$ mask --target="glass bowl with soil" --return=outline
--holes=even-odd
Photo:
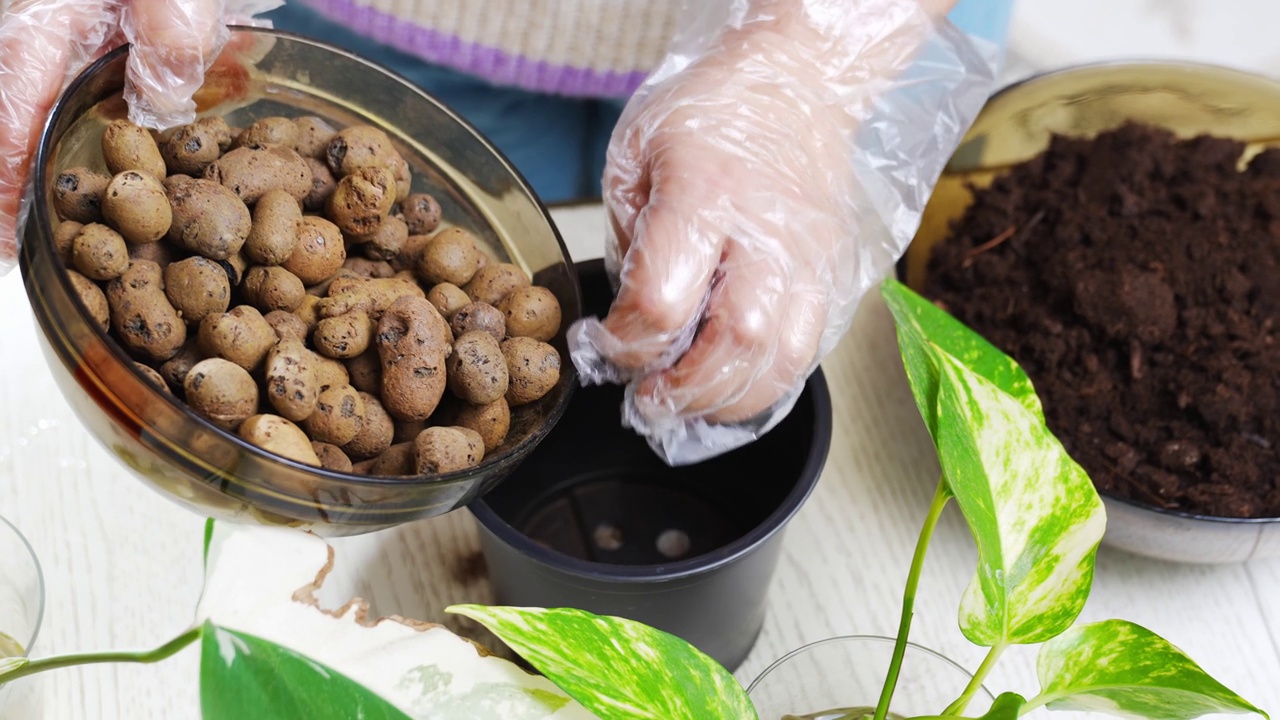
[[[1027,370],[1043,403],[1048,424],[1093,479],[1108,508],[1107,544],[1133,553],[1177,562],[1224,563],[1280,555],[1280,229],[1280,83],[1219,67],[1177,63],[1123,63],[1071,68],[1032,78],[993,95],[946,168],[901,268],[907,282],[1016,359]]]
[[[106,138],[125,117],[123,90],[128,45],[108,54],[81,72],[54,106],[40,140],[33,174],[38,192],[20,249],[20,267],[46,358],[60,389],[90,433],[152,488],[202,515],[225,520],[295,526],[329,536],[363,533],[451,511],[486,493],[543,439],[567,406],[577,379],[565,345],[565,331],[580,314],[580,293],[569,255],[549,213],[516,170],[487,140],[446,106],[407,81],[343,50],[278,31],[239,27],[195,98],[200,118],[222,126],[223,134],[152,137],[126,126],[161,164],[147,175],[170,173],[160,197],[167,210],[185,196],[184,222],[165,223],[158,238],[129,239],[124,271],[150,266],[149,275],[76,276],[89,227],[99,227],[98,236],[125,234],[122,214],[112,221],[106,202],[118,178],[129,177],[106,160]],[[400,357],[416,358],[398,366],[405,398],[446,374],[443,356],[454,331],[422,295],[436,288],[411,254],[414,240],[447,234],[468,238],[472,277],[496,279],[483,289],[499,289],[494,269],[550,292],[559,311],[558,329],[536,340],[545,371],[556,350],[558,373],[544,371],[538,395],[502,402],[502,438],[486,437],[483,458],[467,438],[467,461],[428,471],[406,451],[428,421],[442,424],[442,414],[397,412],[390,402],[385,369]],[[336,389],[335,402],[324,404],[318,394],[293,427],[290,455],[266,450],[262,441],[285,424],[257,423],[257,442],[243,413],[284,416],[275,396],[293,397],[290,384],[272,384],[270,351],[279,349],[282,369],[291,361],[276,339],[295,326],[315,373],[310,390]],[[333,202],[311,201],[326,172],[331,201],[345,182],[368,172],[369,197],[399,202],[359,211],[375,230],[401,222],[399,237],[358,237],[339,225]],[[249,210],[265,215],[251,191],[284,190],[294,213],[290,250],[269,261],[267,239],[248,262]],[[248,403],[209,397],[213,412],[194,413],[186,375],[207,377],[176,361],[201,357],[240,375]],[[224,305],[195,322],[169,290],[187,285],[162,280],[175,265],[190,262],[209,269],[203,278],[223,288]],[[405,326],[383,330],[372,309],[390,316],[389,295],[340,298],[334,290],[339,278],[358,291],[412,270],[415,309],[401,314]],[[359,355],[321,351],[319,318],[340,320],[348,299],[366,313],[345,337],[337,326],[334,348],[362,334],[370,349]],[[88,187],[64,181],[77,166],[105,180],[96,204],[87,203],[81,229],[58,199]],[[251,300],[249,278],[256,271],[294,276],[299,303],[293,311],[264,291]],[[275,185],[258,177],[233,181],[229,158],[237,152],[294,169]],[[291,120],[316,117],[332,131],[357,128],[363,135],[326,135],[317,152],[301,150],[309,132]],[[297,128],[297,141],[251,139],[230,129],[264,127],[280,119]],[[428,361],[398,349],[379,359],[383,345],[414,343],[429,333],[437,350]],[[227,338],[250,338],[268,354],[233,358]],[[448,303],[477,300],[481,288],[458,277]],[[380,160],[398,161],[390,181],[388,165],[349,167],[376,145]],[[179,148],[193,165],[204,148],[216,151],[188,174],[176,172]],[[311,422],[325,406],[330,408],[326,447],[316,448],[321,421]],[[243,224],[215,232],[200,225],[242,216]],[[205,320],[227,321],[208,335],[225,350],[205,347]],[[468,407],[439,405],[454,426]],[[81,291],[94,282],[98,302],[92,312]],[[149,341],[180,335],[161,355]],[[293,323],[268,324],[273,305]],[[76,233],[68,253],[60,238],[67,225]],[[495,294],[486,310],[504,318]],[[290,269],[300,251],[306,263]],[[352,181],[348,198],[363,191]],[[414,195],[431,197],[411,206]],[[333,316],[319,307],[331,301]]]

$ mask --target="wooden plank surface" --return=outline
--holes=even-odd
[[[95,649],[149,647],[164,641],[188,625],[200,588],[201,520],[142,486],[98,446],[78,424],[51,379],[35,346],[35,332],[18,275],[0,277],[0,377],[0,511],[27,532],[42,558],[49,591],[45,624],[35,650],[40,655]],[[738,676],[747,683],[774,659],[802,644],[840,634],[893,634],[908,560],[937,476],[937,465],[901,374],[889,316],[878,299],[870,300],[841,347],[823,364],[832,390],[836,428],[831,456],[819,487],[788,528],[782,560],[770,593],[765,631]],[[1121,617],[1137,621],[1173,640],[1231,687],[1272,712],[1280,712],[1280,560],[1225,567],[1191,567],[1152,562],[1103,550],[1085,620]],[[376,612],[440,621],[448,603],[491,601],[473,520],[466,511],[338,543],[337,565],[320,599],[333,608],[355,593],[370,599]],[[106,666],[60,671],[19,686],[19,701],[6,718],[173,720],[198,717],[195,653],[188,651],[161,665],[145,667]],[[937,531],[921,585],[913,639],[975,668],[983,654],[964,640],[956,627],[956,605],[973,569],[974,549],[957,514],[949,510]],[[599,208],[557,209],[557,220],[575,258],[598,254],[603,221]],[[1034,693],[1033,654],[1022,648],[1012,651],[987,684],[993,689]],[[451,627],[486,638],[449,619]]]

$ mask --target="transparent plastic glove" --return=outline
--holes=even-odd
[[[671,465],[693,463],[744,445],[770,429],[788,414],[808,377],[844,334],[864,293],[883,278],[910,241],[938,174],[994,86],[996,48],[965,36],[943,18],[951,3],[914,0],[700,0],[689,4],[668,57],[628,104],[611,140],[603,181],[610,226],[606,261],[619,293],[606,319],[584,319],[570,329],[570,354],[586,383],[628,383],[622,421],[646,437],[656,452]]]
[[[50,108],[69,81],[90,62],[123,43],[131,43],[126,92],[130,120],[145,127],[163,129],[193,121],[196,112],[192,99],[208,67],[229,39],[228,23],[249,24],[253,16],[282,5],[282,0],[14,0],[0,3],[4,13],[0,17],[0,275],[6,274],[16,261],[17,232],[27,212],[31,158]]]

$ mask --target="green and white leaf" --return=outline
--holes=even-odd
[[[939,347],[969,368],[1015,398],[1037,417],[1044,418],[1040,401],[1028,376],[1013,359],[953,317],[897,280],[890,278],[881,285],[881,293],[894,318],[900,351],[915,401],[931,434],[937,438],[936,404],[938,381],[938,371],[930,343]]]
[[[979,554],[978,570],[963,596],[960,611],[960,627],[969,641],[986,646],[1042,642],[1062,632],[1074,622],[1088,597],[1093,574],[1095,553],[1105,527],[1105,510],[1088,475],[1067,453],[1039,417],[1018,400],[935,345],[930,345],[937,359],[939,378],[937,413],[939,458],[947,481],[975,539]]]
[[[1050,709],[1094,711],[1127,717],[1148,718],[1152,720],[1184,720],[1210,713],[1247,713],[1266,714],[1211,677],[1177,647],[1143,627],[1127,621],[1110,620],[1073,628],[1042,646],[1038,655],[1037,672],[1043,690],[1033,703],[1047,705]]]
[[[319,537],[293,529],[217,523],[209,543],[205,587],[197,612],[199,620],[271,642],[341,674],[365,687],[411,718],[437,720],[590,720],[596,717],[546,679],[527,673],[511,662],[483,653],[477,646],[441,626],[397,618],[369,619],[365,603],[355,600],[334,611],[320,610],[315,595],[332,565],[332,549]]]
[[[497,607],[462,605],[448,609],[479,621],[577,701],[606,720],[755,720],[757,715],[743,688],[725,668],[684,640],[640,623],[620,618],[599,616],[581,610]]]
[[[409,720],[405,714],[371,691],[339,673],[297,653],[266,640],[205,623],[202,636],[200,680],[202,720],[294,720],[301,717],[310,720]]]

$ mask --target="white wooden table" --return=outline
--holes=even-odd
[[[36,346],[35,328],[17,272],[0,279],[0,511],[28,534],[44,565],[49,600],[36,655],[156,646],[187,627],[200,592],[202,520],[141,485],[82,429],[59,394]],[[840,634],[893,634],[906,567],[938,473],[927,434],[917,415],[900,366],[889,314],[873,295],[844,342],[825,362],[835,413],[835,436],[826,471],[816,491],[789,527],[763,634],[738,676],[746,683],[780,655],[805,643]],[[1168,637],[1234,690],[1272,713],[1280,713],[1280,561],[1221,567],[1180,566],[1153,562],[1102,549],[1094,589],[1083,620],[1126,617]],[[331,608],[356,593],[370,600],[376,612],[450,623],[464,633],[474,631],[443,615],[442,608],[454,602],[492,602],[472,516],[463,512],[337,543],[337,566],[321,598]],[[190,649],[161,666],[106,666],[58,671],[24,683],[11,720],[178,720],[197,717],[197,654]],[[961,637],[956,624],[957,601],[972,572],[975,551],[953,507],[939,526],[921,584],[913,639],[974,668],[983,654]],[[602,218],[598,207],[556,211],[557,220],[577,259],[598,255]],[[1036,687],[1030,649],[1012,650],[987,682],[988,688],[1034,694]]]

